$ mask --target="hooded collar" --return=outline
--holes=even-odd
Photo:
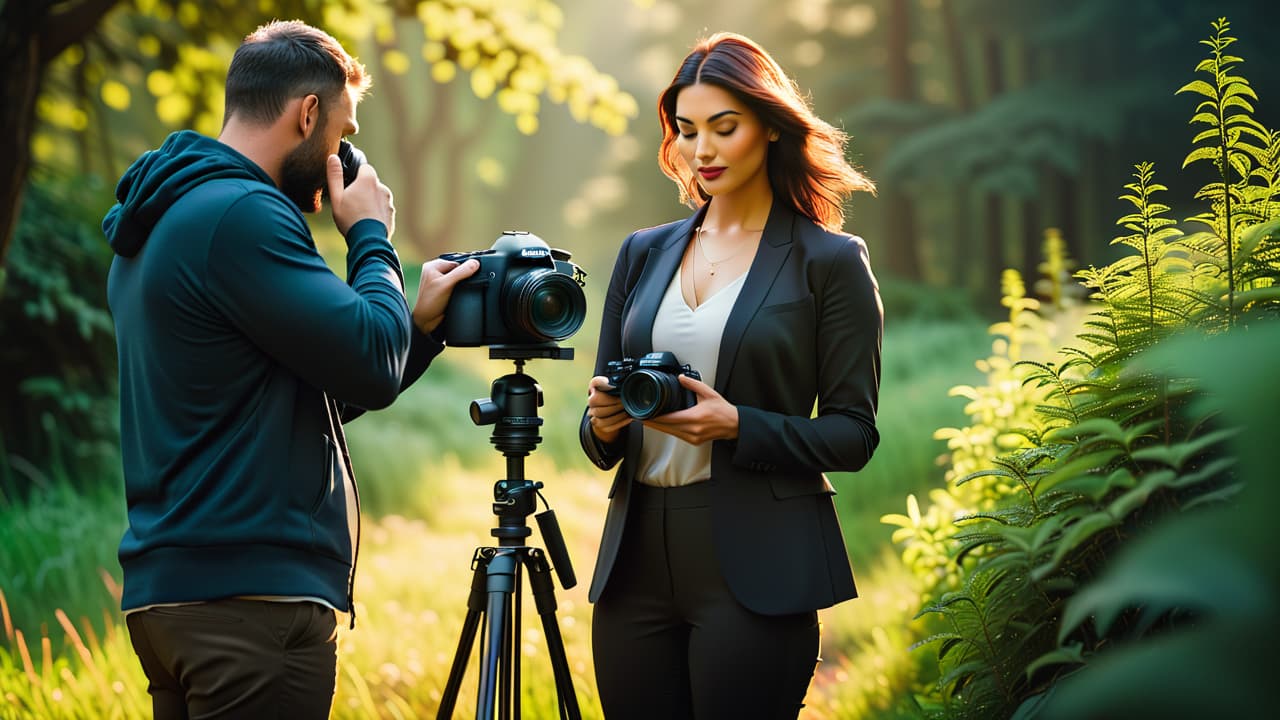
[[[116,189],[117,202],[104,217],[102,228],[113,250],[122,257],[133,257],[139,252],[156,224],[168,209],[189,191],[210,180],[236,178],[276,186],[268,174],[255,163],[234,149],[216,140],[188,130],[171,134],[160,148],[143,154],[130,167],[121,178]]]

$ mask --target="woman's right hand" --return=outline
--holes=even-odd
[[[605,392],[612,389],[607,377],[597,376],[591,379],[588,392],[587,417],[594,435],[603,442],[609,443],[617,439],[622,429],[632,422],[632,418],[626,413],[618,396]]]

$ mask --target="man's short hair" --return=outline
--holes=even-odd
[[[372,82],[363,65],[350,56],[336,39],[325,32],[297,20],[289,21],[273,21],[258,28],[247,36],[233,56],[226,78],[224,125],[233,114],[250,123],[269,124],[279,118],[289,100],[315,93],[323,103],[335,100],[347,88],[355,89],[358,100]]]

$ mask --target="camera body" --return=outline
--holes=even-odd
[[[441,258],[457,262],[474,258],[481,264],[476,273],[457,284],[453,290],[442,325],[445,342],[452,346],[515,345],[551,345],[576,333],[586,317],[586,301],[583,289],[585,274],[580,267],[569,261],[569,252],[551,248],[540,238],[525,231],[505,231],[488,250],[442,254]]]
[[[340,143],[337,154],[342,164],[344,181],[344,187],[350,186],[357,177],[360,167],[367,162],[366,158],[363,152],[344,138]]]
[[[692,407],[696,402],[696,394],[682,386],[678,378],[681,374],[701,381],[701,374],[687,365],[681,365],[675,355],[669,351],[650,352],[638,359],[625,358],[607,363],[606,376],[613,389],[606,392],[620,397],[624,410],[634,419],[643,420]]]

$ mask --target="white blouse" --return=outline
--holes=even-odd
[[[704,383],[714,386],[720,344],[726,322],[745,282],[746,272],[705,300],[695,309],[690,309],[681,292],[682,266],[674,275],[656,313],[652,334],[653,351],[669,351],[674,353],[679,363],[699,372]],[[645,427],[636,478],[643,484],[661,487],[672,487],[691,484],[710,478],[712,442],[696,446],[664,433]]]

